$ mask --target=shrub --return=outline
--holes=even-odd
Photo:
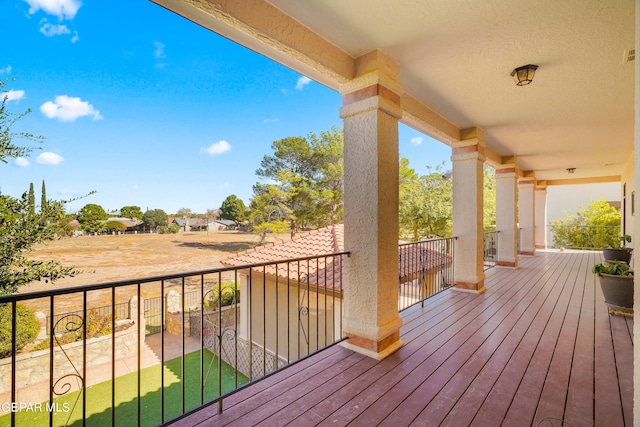
[[[111,334],[112,332],[112,314],[101,316],[94,310],[88,310],[86,322],[80,325],[81,316],[75,313],[71,314],[76,318],[73,319],[72,330],[77,326],[78,329],[56,335],[55,344],[60,345],[69,344],[83,339],[83,326],[87,325],[87,339],[89,339]],[[40,350],[49,349],[50,345],[49,339],[42,341],[34,347],[34,350]]]
[[[19,352],[27,345],[34,341],[40,330],[40,325],[35,316],[34,312],[27,307],[21,304],[17,304],[16,309],[16,318],[15,322],[16,328],[16,351]],[[12,339],[12,304],[2,304],[0,307],[0,358],[4,358],[11,355]]]
[[[225,281],[215,285],[208,293],[205,303],[205,308],[215,308],[219,306],[227,306],[239,302],[240,292],[235,282],[231,281]]]

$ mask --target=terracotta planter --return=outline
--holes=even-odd
[[[623,261],[629,263],[631,259],[632,249],[628,248],[618,249],[607,248],[603,248],[603,254],[605,261],[612,261],[616,260],[619,261]]]
[[[633,276],[627,276],[613,275],[602,273],[600,276],[600,283],[606,304],[609,308],[610,311],[616,311],[632,315],[633,313],[634,287],[634,281]]]

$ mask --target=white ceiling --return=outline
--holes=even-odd
[[[634,62],[624,63],[624,51],[634,48],[635,9],[634,0],[541,0],[537,1],[505,0],[268,0],[275,6],[355,58],[377,48],[399,62],[401,82],[406,92],[460,128],[481,127],[490,148],[503,156],[517,156],[521,169],[534,171],[538,179],[558,179],[620,175],[633,150],[634,106]],[[532,85],[520,87],[515,85],[510,74],[513,69],[530,63],[540,65]],[[576,167],[575,175],[567,176],[568,167]]]

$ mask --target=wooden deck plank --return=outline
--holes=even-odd
[[[560,337],[561,331],[574,290],[573,282],[570,277],[576,273],[579,263],[579,256],[574,254],[567,254],[565,271],[555,279],[555,286],[563,286],[563,292],[556,304],[550,317],[538,324],[536,329],[530,329],[528,339],[519,349],[501,379],[508,384],[515,378],[519,378],[519,384],[511,384],[518,387],[506,410],[504,421],[504,425],[532,425],[554,352]],[[478,413],[482,420],[491,417],[490,412],[484,408]],[[496,399],[493,395],[490,399]]]
[[[593,283],[594,275],[589,270],[595,263],[595,258],[590,254],[586,254],[581,263],[581,268],[576,277],[576,286],[579,290],[581,286],[583,290],[578,328],[576,332],[575,346],[573,350],[573,357],[564,415],[564,419],[573,425],[591,425],[594,419],[592,398],[594,391],[594,347],[595,295]],[[567,355],[559,355],[565,357]]]
[[[535,285],[535,277],[529,276],[527,280],[522,280],[518,285],[524,291],[514,294],[512,301],[506,301],[500,308],[500,312],[506,315],[478,349],[468,354],[468,361],[453,374],[450,382],[435,395],[433,400],[427,404],[427,408],[414,420],[418,424],[423,423],[436,424],[441,422],[449,412],[457,399],[465,392],[489,359],[494,356],[498,345],[502,345],[509,332],[532,304],[528,304],[524,308],[521,301],[528,301],[540,293],[539,287]],[[463,406],[456,411],[456,415],[464,418],[475,412],[474,408]],[[394,421],[393,414],[383,424],[392,425]],[[409,398],[404,404],[411,406],[413,404]],[[423,393],[419,392],[410,397],[414,399]],[[512,282],[504,285],[513,287]],[[395,412],[401,411],[400,406]],[[501,355],[493,360],[499,360]]]
[[[217,425],[312,426],[427,425],[456,426],[535,425],[546,417],[564,419],[573,425],[632,425],[633,393],[633,322],[621,316],[609,316],[590,269],[598,253],[555,253],[542,251],[534,257],[522,257],[518,270],[494,269],[486,278],[487,292],[481,295],[445,291],[421,307],[414,307],[402,313],[405,323],[400,331],[404,346],[384,361],[375,361],[338,346],[329,349],[225,398],[223,415],[217,415],[215,406],[196,413],[176,425]]]
[[[609,319],[611,326],[612,340],[614,347],[614,352],[617,375],[617,382],[620,392],[620,396],[625,423],[625,427],[633,425],[633,378],[634,374],[633,370],[633,346],[632,335],[626,326],[626,318],[619,315],[610,315]],[[613,381],[612,389],[616,385],[616,381]],[[613,380],[613,376],[607,378]]]
[[[535,292],[535,287],[525,282],[521,288],[510,286],[507,281],[504,286],[514,292],[510,293],[508,298],[501,299],[490,319],[483,321],[474,320],[477,324],[477,329],[473,335],[438,367],[428,379],[428,390],[421,390],[426,381],[421,382],[420,386],[397,407],[381,425],[403,424],[417,416],[427,402],[436,397],[438,386],[442,386],[451,379],[451,371],[455,372],[462,366],[470,360],[481,361],[487,358],[497,343],[493,341],[498,334],[498,342],[502,340],[498,332],[501,328],[508,329],[512,326],[504,321],[513,316],[512,310],[519,306],[528,293]],[[376,420],[389,411],[394,400],[387,395],[394,392],[393,388],[384,397],[369,408],[354,425],[366,425],[371,421]],[[404,389],[404,383],[400,383],[396,386],[398,390],[398,396],[403,397],[408,392]],[[495,287],[484,297],[491,298],[491,292],[498,291],[499,287]],[[462,381],[469,381],[463,377]]]
[[[524,348],[528,340],[532,342],[526,354],[532,354],[530,349],[534,348],[558,300],[562,298],[563,286],[555,286],[549,295],[541,291],[527,308],[512,330],[508,333],[504,341],[459,399],[453,402],[453,406],[444,419],[442,425],[456,426],[461,425],[470,425],[473,420],[475,425],[496,425],[500,424],[517,389],[518,382],[515,378],[520,378],[524,372],[529,359],[517,358],[516,353]],[[546,273],[538,279],[537,284],[540,289],[552,278]],[[550,272],[555,278],[561,275],[562,264],[556,264]],[[478,416],[481,406],[484,411]],[[516,361],[521,361],[516,363],[517,371],[513,366]],[[502,377],[503,381],[499,382]]]
[[[335,405],[344,406],[332,415],[337,418],[344,417],[350,418],[354,416],[354,408],[365,408],[375,396],[383,395],[387,392],[390,383],[410,375],[415,368],[416,363],[420,363],[427,357],[435,352],[453,336],[460,333],[465,319],[458,314],[452,313],[447,316],[436,319],[435,326],[426,333],[409,342],[396,353],[381,363],[379,367],[369,373],[381,379],[371,386],[371,377],[361,378],[355,385],[359,389],[367,388],[365,393],[354,396],[350,385],[332,397],[331,401],[324,402],[316,407],[312,408],[315,413],[324,414],[331,414],[335,409]],[[486,307],[486,301],[480,300],[475,302],[476,307],[470,311],[466,311],[465,316],[474,316]],[[465,308],[461,306],[460,311],[469,310],[470,306],[468,303]],[[387,372],[395,367],[391,376],[384,376]],[[425,347],[429,343],[431,347]],[[346,421],[342,418],[340,422]]]

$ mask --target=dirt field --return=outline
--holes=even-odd
[[[228,255],[254,247],[259,243],[259,236],[253,234],[233,232],[208,233],[204,232],[193,232],[176,234],[146,234],[111,236],[88,236],[61,239],[39,246],[29,257],[34,259],[49,260],[56,260],[67,266],[72,266],[83,272],[79,275],[58,280],[54,283],[36,282],[20,289],[20,293],[95,284],[120,280],[141,278],[165,274],[178,273],[209,269],[221,266],[220,260]],[[110,304],[110,291],[89,294],[90,304]],[[58,297],[56,301],[56,310],[76,308],[78,302],[66,297]],[[48,301],[40,300],[29,303],[31,307],[48,313]],[[118,302],[125,300],[126,295],[117,297]]]

